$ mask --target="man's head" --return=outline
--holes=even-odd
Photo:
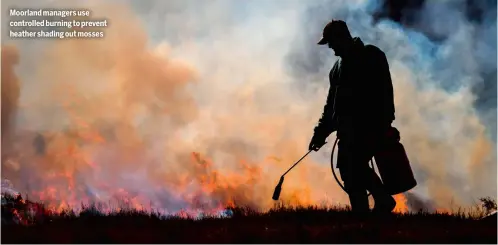
[[[347,53],[353,41],[353,39],[345,22],[341,20],[333,20],[325,26],[321,40],[318,43],[318,45],[323,45],[328,44],[328,47],[334,50],[336,56],[340,56],[341,57]]]

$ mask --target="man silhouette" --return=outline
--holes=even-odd
[[[345,22],[340,20],[333,20],[324,27],[322,39],[317,44],[325,45],[334,50],[336,56],[340,57],[335,63],[329,75],[330,88],[321,118],[314,130],[314,134],[309,146],[309,150],[317,151],[325,144],[325,140],[332,132],[336,131],[339,142],[338,162],[337,166],[349,197],[352,211],[361,213],[370,212],[368,200],[367,190],[372,194],[375,204],[373,211],[390,213],[396,205],[394,198],[386,192],[380,179],[374,171],[367,165],[377,151],[379,145],[395,118],[393,90],[389,67],[385,54],[378,47],[371,45],[365,45],[359,37],[352,37]]]

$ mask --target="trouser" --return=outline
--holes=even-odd
[[[344,183],[344,187],[349,196],[352,211],[357,212],[369,212],[369,207],[367,190],[371,193],[376,204],[378,200],[385,200],[389,195],[385,190],[381,180],[372,168],[369,167],[369,162],[376,152],[375,142],[364,139],[348,140],[350,139],[341,139],[338,144],[338,166],[341,177]]]

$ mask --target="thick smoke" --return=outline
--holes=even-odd
[[[45,200],[58,199],[70,204],[81,201],[125,199],[133,204],[151,205],[173,211],[183,208],[210,208],[233,202],[260,208],[271,207],[271,193],[282,172],[305,153],[312,129],[321,112],[327,91],[327,74],[335,58],[329,50],[315,45],[323,25],[332,17],[346,19],[353,34],[381,47],[388,55],[396,93],[397,119],[395,124],[400,130],[419,183],[413,194],[430,200],[438,207],[447,207],[452,199],[464,206],[480,196],[494,196],[496,192],[496,143],[490,140],[487,121],[480,117],[473,105],[476,97],[470,85],[480,82],[480,56],[472,55],[476,41],[466,30],[480,28],[460,17],[461,25],[442,43],[434,43],[419,33],[408,31],[388,21],[372,24],[371,7],[360,1],[159,1],[120,1],[105,4],[91,2],[77,5],[93,9],[94,17],[107,17],[110,24],[102,40],[8,41],[19,49],[20,57],[17,74],[22,82],[19,113],[16,123],[15,153],[2,162],[2,178],[9,179],[17,190]],[[329,162],[330,146],[305,160],[287,176],[281,198],[295,204],[318,204],[322,201],[345,203],[347,199],[331,177]],[[479,39],[483,49],[490,48],[496,52],[496,39]],[[52,1],[44,6],[56,7],[69,6],[67,1]],[[488,66],[496,72],[496,59],[493,66]]]
[[[14,69],[19,62],[19,56],[17,47],[8,45],[10,46],[2,46],[1,53],[2,74],[1,78],[2,82],[1,92],[2,90],[1,112],[2,110],[1,119],[2,145],[7,146],[10,139],[11,140],[9,132],[14,131],[16,114],[18,109],[20,92],[20,83]],[[3,150],[7,150],[5,147]]]

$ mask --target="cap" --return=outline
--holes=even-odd
[[[351,35],[347,26],[345,22],[341,20],[333,20],[327,24],[324,28],[323,32],[322,37],[317,44],[320,45],[324,45],[328,43],[330,37],[333,36],[351,36]]]

